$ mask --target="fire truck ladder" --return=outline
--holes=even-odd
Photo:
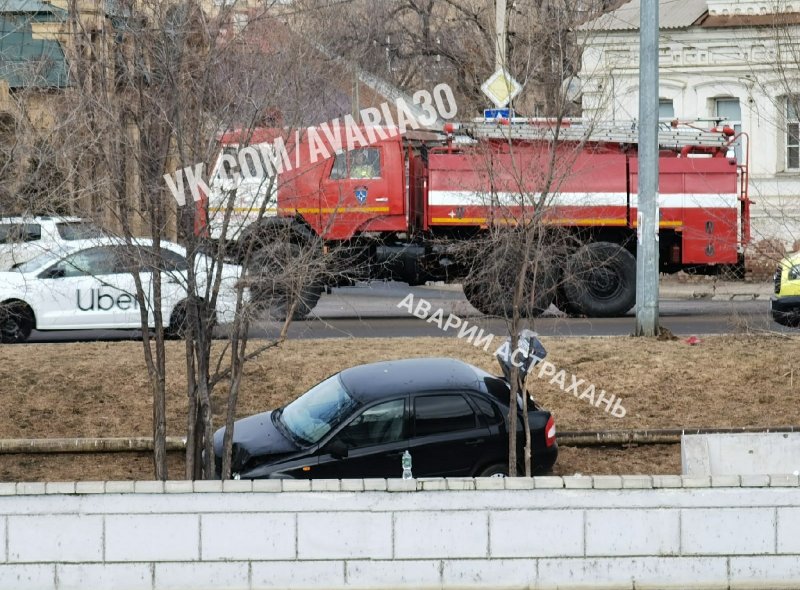
[[[566,120],[559,126],[551,121],[512,120],[499,122],[481,121],[460,124],[454,127],[455,133],[478,139],[519,140],[523,141],[542,140],[552,141],[556,139],[556,130],[558,141],[583,141],[601,143],[638,144],[638,130],[635,123],[585,125]],[[667,123],[659,125],[658,142],[661,147],[667,149],[680,149],[688,146],[697,147],[724,148],[730,145],[731,137],[723,130],[705,130],[683,124],[676,127]]]

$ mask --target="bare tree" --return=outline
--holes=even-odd
[[[505,134],[500,127],[496,138],[475,151],[473,167],[487,181],[481,204],[491,212],[486,231],[477,235],[463,248],[466,259],[472,261],[464,281],[464,290],[470,302],[482,312],[505,319],[513,351],[519,347],[518,337],[523,328],[534,327],[535,319],[554,303],[580,314],[580,294],[596,285],[599,273],[608,268],[611,280],[619,281],[620,264],[630,271],[633,256],[625,248],[625,236],[613,244],[598,241],[601,237],[571,224],[559,206],[559,197],[567,181],[575,182],[576,164],[581,155],[592,151],[591,138],[595,121],[583,120],[584,136],[565,141],[560,134],[574,110],[573,97],[565,83],[572,79],[582,48],[574,36],[575,28],[587,18],[588,13],[557,1],[533,6],[528,13],[514,15],[531,25],[526,34],[512,35],[517,51],[515,61],[510,59],[506,67],[509,71],[538,72],[543,75],[538,79],[542,109],[551,116],[539,121],[538,133],[532,141],[517,139],[511,131]],[[526,475],[532,474],[532,443],[528,414],[529,395],[518,389],[523,380],[516,365],[512,365],[510,384],[512,401],[508,418],[509,436],[509,475],[515,475],[521,463]],[[522,430],[525,441],[522,463],[518,460],[517,443],[518,433],[516,398],[521,397]],[[634,276],[622,287],[630,300]],[[633,301],[622,304],[626,311]]]
[[[136,236],[150,236],[144,258],[136,248],[128,263],[135,283],[152,396],[156,478],[166,479],[165,339],[175,335],[185,338],[188,413],[186,477],[229,476],[236,403],[246,360],[282,342],[292,318],[309,311],[324,284],[346,267],[349,278],[357,277],[367,249],[351,243],[337,250],[317,235],[298,233],[303,224],[287,224],[268,210],[276,177],[264,173],[245,191],[240,183],[214,185],[213,177],[223,168],[219,138],[228,135],[238,154],[265,141],[259,134],[265,125],[283,132],[351,110],[340,80],[323,83],[333,65],[320,46],[333,39],[335,48],[365,65],[377,64],[383,35],[379,20],[366,19],[352,39],[345,35],[357,12],[331,13],[343,7],[267,6],[235,14],[227,4],[211,16],[193,1],[142,0],[120,6],[120,14],[87,17],[71,2],[65,25],[73,42],[68,49],[73,86],[59,103],[48,149],[55,150],[67,199],[117,231],[125,245],[136,246]],[[527,318],[538,315],[551,303],[565,277],[559,272],[580,235],[552,224],[553,202],[582,144],[563,147],[559,135],[562,120],[575,106],[563,87],[580,53],[571,31],[585,15],[553,2],[518,16],[507,70],[527,83],[540,74],[540,60],[549,60],[542,82],[550,89],[527,99],[518,110],[550,113],[552,137],[540,144],[532,161],[516,140],[487,143],[485,151],[475,150],[474,167],[487,178],[486,197],[494,216],[487,229],[476,234],[464,259],[473,266],[465,287],[477,306],[506,319],[513,342]],[[464,2],[387,2],[399,35],[397,58],[408,62],[407,89],[425,80],[424,61],[442,54],[453,70],[435,74],[462,84],[466,103],[477,107],[476,86],[490,73],[491,23],[485,7]],[[220,316],[229,260],[234,260],[239,273],[230,305],[234,313],[227,340],[214,343],[211,333]],[[215,467],[213,392],[227,385],[223,463]],[[222,198],[196,201],[193,190],[176,190],[178,177],[192,184],[185,166],[196,176],[198,163],[208,164],[209,191]],[[252,349],[248,336],[251,323],[266,315],[282,319],[277,337]],[[176,237],[186,247],[186,267],[181,273],[167,265],[164,241]],[[174,307],[163,305],[170,280],[185,281],[186,298]],[[510,473],[516,473],[516,411],[509,416]],[[384,9],[357,2],[370,16]],[[530,472],[530,437],[527,423],[527,449],[526,472]],[[527,420],[527,396],[523,395],[522,420]],[[516,374],[512,380],[512,399],[517,395]],[[247,239],[228,239],[237,232]]]
[[[455,91],[463,113],[478,113],[486,106],[486,100],[479,88],[495,69],[495,8],[493,2],[462,0],[394,0],[378,3],[361,0],[345,3],[332,3],[315,0],[298,1],[297,15],[313,33],[334,51],[407,91],[425,87],[433,81],[448,83]],[[515,105],[520,112],[538,116],[556,116],[562,107],[559,97],[564,79],[577,71],[580,56],[573,33],[575,26],[598,14],[606,5],[601,1],[576,4],[557,0],[542,2],[508,2],[506,19],[508,30],[505,67],[526,87],[526,93]],[[577,105],[569,101],[570,114],[578,114]]]
[[[320,100],[313,88],[323,79],[327,63],[301,34],[294,34],[282,21],[283,7],[268,5],[242,12],[227,4],[214,14],[206,14],[198,3],[146,0],[117,5],[115,13],[83,13],[80,3],[70,2],[63,24],[72,85],[48,105],[56,115],[42,141],[19,144],[25,133],[8,133],[3,167],[18,155],[26,164],[24,176],[8,183],[8,192],[24,195],[24,211],[52,214],[65,208],[96,219],[128,246],[124,264],[134,280],[153,406],[154,467],[156,479],[166,479],[166,340],[176,337],[185,339],[187,404],[188,408],[186,478],[214,477],[217,469],[230,476],[231,438],[243,368],[247,360],[280,344],[310,289],[319,296],[313,270],[321,264],[321,246],[296,252],[288,235],[274,236],[269,245],[282,251],[265,254],[257,239],[235,252],[224,236],[246,222],[236,213],[242,197],[233,186],[210,212],[206,186],[193,184],[182,170],[206,164],[205,175],[218,159],[220,132],[235,129],[241,135],[240,148],[250,145],[254,130],[267,123],[297,127],[320,116]],[[224,465],[215,467],[213,439],[215,412],[211,396],[223,386],[227,391],[224,421],[226,428]],[[282,322],[275,337],[251,347],[248,335],[251,325],[279,309]],[[167,239],[178,239],[185,248],[185,265],[176,268]],[[248,224],[269,218],[268,198],[251,208]],[[214,341],[213,333],[222,313],[230,320],[225,341]],[[222,225],[222,239],[214,239],[197,222]],[[269,194],[275,178],[264,173],[256,193]],[[184,190],[172,191],[164,176],[186,182]],[[186,295],[179,302],[169,301],[176,282]],[[22,106],[33,90],[17,94]],[[13,124],[25,125],[25,117],[18,117]],[[11,187],[25,186],[21,193]]]

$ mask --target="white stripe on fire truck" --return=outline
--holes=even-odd
[[[659,193],[659,206],[663,208],[727,208],[736,207],[738,199],[736,193]],[[592,193],[562,192],[554,197],[554,204],[576,206],[627,206],[627,194],[623,192]],[[492,194],[473,191],[430,190],[429,195],[429,205],[466,206],[486,206],[492,202]],[[499,192],[495,194],[495,201],[504,206],[512,206],[519,203],[521,193]],[[528,202],[541,197],[541,193],[530,193],[525,195]],[[638,195],[632,194],[630,206],[637,207]]]

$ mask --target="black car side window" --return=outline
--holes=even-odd
[[[480,413],[485,420],[488,426],[492,426],[503,422],[504,418],[498,408],[488,400],[472,394],[471,398],[477,407]]]
[[[400,399],[378,404],[366,409],[343,429],[338,435],[338,439],[351,448],[363,447],[400,441],[404,438],[405,406],[405,399]]]
[[[415,436],[424,436],[476,428],[476,414],[464,397],[456,394],[451,395],[440,395],[418,396],[415,401]]]

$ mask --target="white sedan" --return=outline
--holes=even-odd
[[[129,245],[116,237],[74,241],[67,252],[42,254],[13,270],[0,273],[0,343],[24,342],[34,330],[141,329],[140,305],[137,299],[134,273],[138,273],[145,293],[149,328],[155,326],[152,304],[153,275],[156,270],[161,273],[162,285],[161,310],[164,328],[171,335],[181,335],[186,316],[188,262],[185,249],[177,244],[161,241],[160,257],[155,255],[152,240],[138,239]],[[215,310],[215,320],[219,323],[230,323],[234,317],[236,305],[236,285],[241,275],[241,266],[223,264],[221,283]],[[212,259],[199,254],[196,258],[197,292],[202,297],[208,280],[213,280]]]

